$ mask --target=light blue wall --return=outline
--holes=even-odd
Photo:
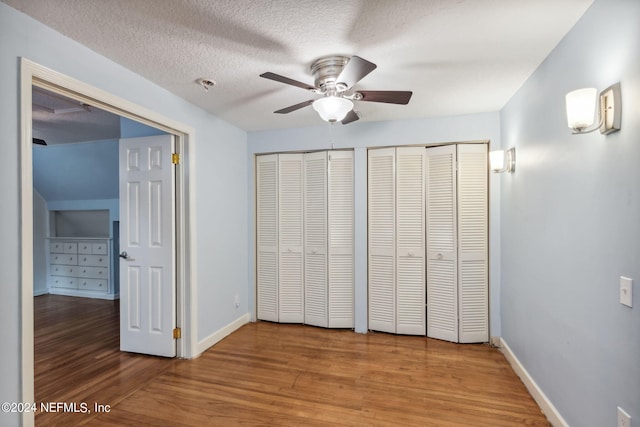
[[[594,4],[501,112],[503,145],[517,147],[517,169],[515,174],[502,177],[501,246],[502,331],[504,339],[568,423],[573,426],[596,427],[616,425],[616,407],[621,406],[632,416],[634,425],[640,422],[640,155],[640,0],[596,0]],[[564,97],[567,92],[582,87],[595,87],[601,90],[618,81],[622,82],[622,131],[606,136],[596,133],[572,136],[566,124]],[[618,278],[622,275],[633,278],[635,290],[633,310],[618,303]]]
[[[118,198],[119,189],[118,166],[118,140],[105,140],[98,141],[42,146],[34,145],[33,154],[33,168],[34,186],[47,201],[97,199],[109,199]]]
[[[283,130],[255,132],[249,134],[249,153],[247,166],[250,172],[248,210],[247,220],[251,227],[249,236],[250,262],[253,267],[255,250],[254,191],[254,164],[255,154],[272,152],[354,148],[355,232],[355,331],[367,332],[367,148],[398,145],[431,145],[447,142],[490,141],[492,148],[500,146],[500,120],[498,112],[472,115],[440,118],[368,123],[353,123],[346,126],[323,123],[318,126]],[[490,327],[492,336],[500,336],[500,289],[499,274],[500,252],[499,225],[499,176],[492,174],[490,185]],[[255,284],[254,268],[251,268],[249,285],[250,307],[255,308],[254,288]]]
[[[104,57],[5,5],[0,3],[0,127],[3,131],[2,146],[6,161],[0,169],[0,180],[3,184],[3,207],[0,211],[0,272],[0,324],[17,326],[0,328],[0,379],[0,402],[19,402],[21,398],[21,379],[20,304],[20,222],[20,134],[19,107],[20,57],[25,57],[54,70],[70,76],[194,128],[195,138],[188,149],[197,154],[190,168],[189,180],[194,201],[193,226],[198,235],[192,236],[197,248],[194,258],[196,273],[192,283],[198,296],[198,339],[202,340],[247,312],[248,255],[247,214],[247,136],[245,132],[213,116]],[[0,425],[9,427],[19,425],[19,415],[0,413]],[[238,293],[242,305],[236,311],[231,295]]]

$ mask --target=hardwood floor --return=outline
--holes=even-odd
[[[486,345],[458,345],[422,337],[399,336],[380,333],[358,334],[348,331],[261,322],[246,325],[194,360],[165,359],[118,352],[118,302],[54,296],[49,295],[35,298],[36,334],[36,401],[41,402],[85,402],[93,413],[37,413],[36,425],[147,426],[271,426],[275,425],[336,426],[546,426],[550,425],[500,352]],[[95,413],[93,403],[110,405],[110,413]]]

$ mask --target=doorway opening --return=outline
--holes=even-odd
[[[190,127],[62,74],[55,72],[23,58],[21,62],[21,230],[21,280],[22,392],[22,401],[34,401],[34,349],[33,258],[33,186],[32,141],[32,87],[41,88],[161,130],[174,136],[176,150],[182,161],[175,174],[176,243],[175,247],[176,307],[176,325],[182,329],[182,337],[178,340],[176,351],[178,358],[192,358],[197,354],[196,325],[196,307],[191,286],[194,268],[191,247],[192,224],[189,220],[190,216],[189,189],[193,179],[188,180],[190,160],[192,155],[194,129]],[[23,425],[34,425],[33,414],[24,414]]]

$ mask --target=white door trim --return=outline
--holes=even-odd
[[[21,228],[20,233],[21,261],[21,322],[20,326],[21,342],[21,393],[23,402],[34,402],[33,265],[33,185],[32,150],[32,85],[38,86],[93,105],[110,112],[142,123],[176,135],[176,148],[181,157],[182,165],[176,172],[176,231],[177,257],[176,262],[177,302],[177,321],[182,330],[182,339],[178,342],[177,353],[180,358],[193,358],[198,355],[197,338],[197,288],[192,284],[197,283],[195,255],[196,251],[195,208],[193,194],[195,194],[195,129],[191,127],[80,81],[42,66],[22,57],[20,90],[21,114],[20,120],[21,138],[20,146],[21,188]],[[23,415],[23,426],[33,426],[35,422],[33,412]]]

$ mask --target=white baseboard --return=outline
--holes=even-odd
[[[34,297],[44,295],[49,293],[48,289],[46,288],[42,288],[44,289],[34,289],[33,294]]]
[[[250,313],[246,313],[240,317],[202,340],[198,342],[197,350],[198,354],[193,357],[198,357],[202,353],[242,326],[250,322],[251,318]]]
[[[523,382],[527,389],[550,422],[555,427],[569,427],[569,425],[563,418],[559,412],[548,398],[533,379],[512,351],[504,339],[500,337],[500,351],[503,353],[515,372]]]
[[[48,292],[49,294],[58,295],[89,298],[108,300],[114,300],[119,299],[119,294],[109,294],[98,292],[79,290],[59,288],[49,288]]]

